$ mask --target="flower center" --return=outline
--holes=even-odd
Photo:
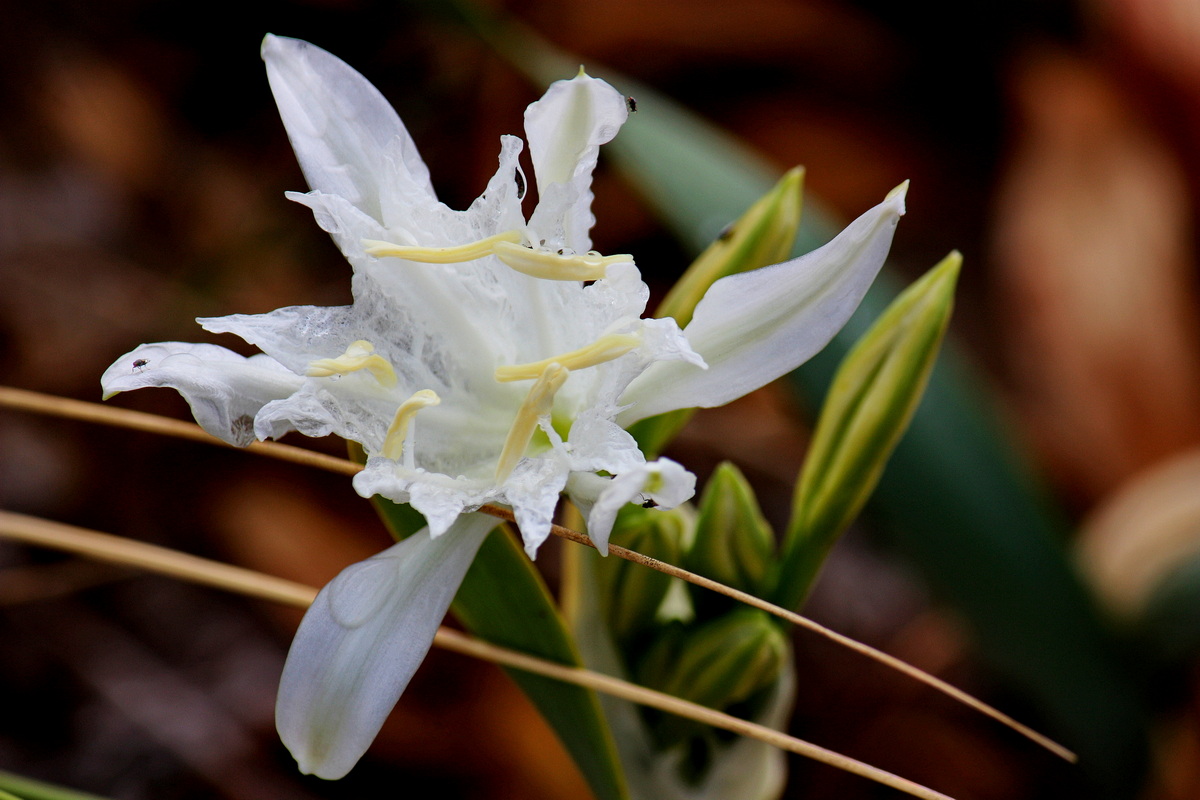
[[[616,263],[632,263],[633,257],[627,254],[604,256],[595,251],[584,254],[566,254],[524,244],[527,239],[520,231],[512,230],[463,245],[437,248],[399,245],[377,240],[363,240],[364,252],[375,257],[395,257],[422,263],[459,263],[493,255],[513,270],[539,279],[568,281],[591,281],[603,279],[609,266]]]
[[[374,347],[368,340],[358,340],[349,345],[343,355],[336,358],[315,360],[310,363],[306,375],[310,377],[330,377],[343,375],[365,369],[369,371],[382,386],[390,388],[397,384],[397,378],[393,367],[386,359],[374,352]]]
[[[525,364],[500,366],[495,369],[494,377],[497,382],[509,382],[536,378],[551,365],[557,363],[571,370],[583,369],[613,360],[631,351],[641,343],[641,336],[635,333],[630,334],[609,334],[582,348],[539,361]]]
[[[568,377],[570,370],[561,364],[552,362],[546,365],[541,371],[522,404],[510,429],[496,467],[495,478],[501,482],[507,479],[524,454],[541,418],[551,414],[555,395]]]
[[[403,454],[406,464],[411,469],[414,465],[414,457],[410,433],[411,424],[418,411],[427,407],[439,405],[442,399],[432,390],[426,389],[418,391],[409,397],[399,408],[386,434],[382,450],[382,456],[397,461]]]

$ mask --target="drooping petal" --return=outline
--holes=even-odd
[[[558,503],[559,496],[567,481],[568,471],[565,462],[551,455],[546,457],[524,459],[514,471],[504,486],[505,498],[512,507],[527,555],[533,560],[539,548],[549,536],[554,511]]]
[[[615,477],[603,488],[587,513],[588,534],[602,555],[608,555],[608,540],[618,512],[625,505],[636,500],[651,500],[659,507],[666,510],[673,508],[694,496],[696,479],[694,475],[676,462],[666,458],[661,458],[652,462],[648,462]]]
[[[606,82],[588,76],[582,72],[576,78],[553,83],[541,100],[530,105],[525,112],[525,127],[539,193],[539,204],[530,221],[531,226],[550,248],[567,247],[577,252],[587,252],[590,248],[589,231],[595,220],[590,210],[592,173],[596,165],[599,146],[611,140],[629,116],[624,98]]]
[[[372,558],[347,568],[322,590],[306,614],[295,637],[281,677],[276,716],[278,732],[303,771],[329,780],[343,777],[367,749],[432,644],[435,633],[483,539],[498,521],[485,515],[473,514],[461,517],[443,536],[432,539],[424,529]]]
[[[142,345],[118,359],[103,374],[101,382],[105,399],[118,393],[146,387],[170,387],[176,389],[187,401],[197,422],[210,434],[234,445],[244,446],[255,440],[254,418],[266,403],[289,396],[300,388],[304,380],[270,357],[262,354],[247,358],[217,345],[171,342]]]
[[[261,50],[272,91],[289,137],[308,182],[315,191],[343,196],[384,225],[403,213],[403,206],[436,202],[427,169],[399,116],[374,86],[340,59],[313,45],[299,40],[269,35],[263,41]]]
[[[691,346],[709,365],[707,372],[680,360],[655,363],[631,383],[620,400],[631,405],[617,419],[625,428],[641,419],[680,408],[719,406],[758,388],[796,368],[820,350],[847,321],[860,302],[886,258],[899,217],[903,215],[906,183],[888,195],[884,202],[862,215],[825,246],[791,261],[723,278],[709,288],[684,332]]]

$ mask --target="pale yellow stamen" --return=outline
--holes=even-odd
[[[632,255],[624,254],[605,256],[595,253],[568,255],[552,251],[528,247],[523,244],[524,236],[520,231],[513,230],[463,245],[437,248],[399,245],[377,240],[362,240],[366,254],[378,257],[396,257],[423,263],[459,263],[494,255],[513,270],[539,279],[570,281],[591,281],[604,279],[608,265],[633,261]]]
[[[495,474],[497,481],[504,481],[512,472],[523,455],[536,429],[539,419],[552,413],[555,394],[562,386],[571,371],[559,363],[550,363],[541,371],[520,408],[506,439],[502,452],[498,461]]]
[[[434,391],[426,389],[416,392],[400,406],[386,434],[381,454],[388,459],[398,460],[404,452],[405,443],[411,423],[418,411],[427,407],[439,405],[441,401],[439,396]]]
[[[342,375],[365,369],[371,372],[380,384],[385,387],[396,386],[397,378],[393,367],[385,358],[375,353],[373,345],[366,340],[358,340],[349,345],[344,354],[336,358],[315,360],[310,363],[306,374],[310,377],[330,377],[336,375]]]
[[[566,255],[546,250],[539,250],[503,241],[495,246],[495,255],[505,264],[514,270],[540,279],[570,281],[591,281],[604,279],[608,265],[625,262],[632,263],[633,257],[627,254],[605,256],[595,253],[576,255]]]
[[[463,245],[448,247],[424,247],[399,245],[377,240],[362,240],[366,254],[378,257],[396,257],[415,262],[448,264],[465,262],[494,254],[497,245],[520,242],[523,237],[519,231],[513,230]]]
[[[636,334],[609,334],[582,348],[533,363],[496,367],[494,375],[497,382],[509,382],[537,378],[552,364],[559,364],[570,370],[582,369],[613,360],[631,351],[641,343],[641,337]]]

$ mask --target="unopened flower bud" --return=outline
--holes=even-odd
[[[658,610],[674,579],[658,571],[622,559],[608,558],[596,567],[609,628],[617,642],[621,642],[653,625]],[[678,563],[689,522],[683,510],[666,511],[628,505],[618,516],[610,541],[615,544],[667,563]]]
[[[962,260],[960,254],[953,252],[896,298],[845,358],[834,379],[821,412],[795,493],[792,518],[786,538],[777,601],[786,607],[796,607],[805,597],[829,548],[858,513],[878,481],[887,460],[907,426],[923,392],[949,320],[953,304],[953,294]]]
[[[774,556],[774,537],[771,527],[762,514],[753,490],[740,471],[728,461],[720,464],[709,479],[700,502],[694,542],[686,558],[688,569],[730,586],[757,595],[761,592]]]
[[[676,625],[666,629],[638,664],[637,677],[643,685],[722,711],[751,700],[774,684],[791,654],[787,638],[777,625],[764,613],[756,609],[740,608],[719,618],[695,627]],[[698,723],[669,715],[654,718],[651,726],[659,745],[666,748],[701,730],[703,726]]]

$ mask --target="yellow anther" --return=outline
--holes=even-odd
[[[552,251],[534,249],[510,242],[501,242],[494,246],[495,255],[505,264],[514,270],[540,279],[570,281],[590,281],[603,279],[609,264],[627,262],[632,263],[632,256],[625,254],[606,256],[593,253],[578,255],[564,255]]]
[[[350,344],[343,355],[333,359],[319,359],[311,362],[306,373],[310,377],[330,377],[336,375],[342,375],[365,369],[371,372],[380,384],[385,387],[395,386],[397,382],[396,374],[390,362],[374,352],[374,347],[369,341],[359,340]]]
[[[498,481],[506,480],[522,457],[532,438],[540,418],[551,414],[555,395],[568,377],[570,370],[559,363],[550,363],[541,371],[520,408],[509,432],[497,464],[495,476]]]
[[[466,262],[493,254],[498,245],[520,242],[523,237],[519,231],[514,230],[498,234],[478,241],[451,247],[428,247],[406,246],[375,240],[362,240],[366,254],[378,257],[396,257],[416,262],[445,264]]]
[[[632,256],[626,254],[603,256],[597,253],[566,255],[549,250],[535,249],[522,244],[525,237],[520,231],[512,230],[477,241],[453,247],[424,247],[400,245],[377,240],[362,240],[365,252],[376,257],[396,257],[420,263],[460,263],[494,255],[513,270],[541,279],[569,281],[592,281],[604,278],[608,266],[615,263],[633,262]]]
[[[495,380],[499,382],[508,382],[538,378],[551,364],[558,364],[570,370],[577,370],[597,365],[617,358],[629,352],[642,342],[639,334],[609,334],[580,349],[532,363],[496,367],[494,374]]]
[[[416,392],[400,406],[386,434],[381,454],[388,459],[398,460],[404,452],[405,443],[411,423],[418,411],[427,407],[439,405],[441,401],[439,396],[434,391],[426,389]]]

